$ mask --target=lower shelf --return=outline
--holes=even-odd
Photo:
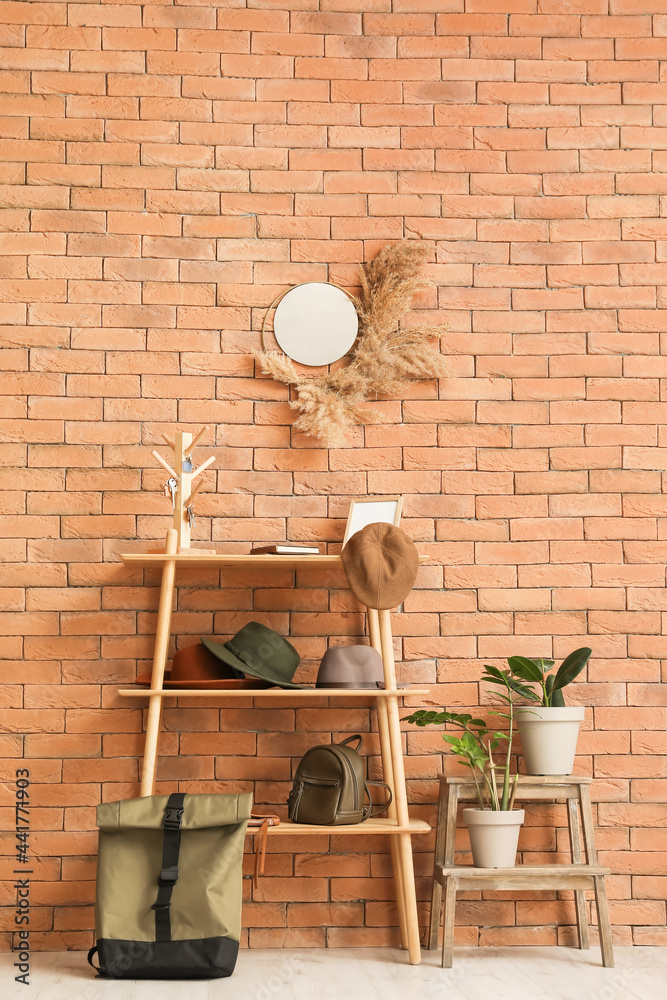
[[[408,826],[399,826],[397,821],[385,818],[372,818],[358,824],[334,826],[311,825],[282,820],[279,826],[268,828],[269,836],[293,835],[375,835],[379,834],[388,835],[429,833],[431,827],[427,822],[419,819],[410,819]],[[248,829],[249,834],[257,834],[258,828]]]

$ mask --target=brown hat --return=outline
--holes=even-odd
[[[397,607],[409,594],[414,584],[419,566],[419,557],[414,543],[404,531],[394,525],[376,522],[366,526],[351,537],[342,551],[341,558],[350,588],[359,601],[371,609],[391,609]]]
[[[165,675],[163,688],[193,688],[217,690],[231,688],[262,688],[270,686],[262,681],[254,679],[244,679],[241,673],[221,661],[208,650],[203,644],[199,643],[177,651],[173,657],[170,675]],[[151,684],[151,675],[147,674],[137,678],[137,684]]]

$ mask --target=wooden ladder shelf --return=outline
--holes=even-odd
[[[122,554],[121,558],[126,565],[161,566],[162,575],[150,689],[123,689],[119,693],[125,697],[149,699],[141,787],[141,796],[154,794],[163,702],[167,699],[202,697],[224,701],[238,697],[254,697],[259,704],[273,701],[329,697],[344,698],[371,698],[375,699],[384,780],[392,787],[393,799],[386,819],[371,819],[359,824],[339,827],[311,826],[284,822],[269,831],[269,836],[319,835],[332,833],[364,836],[389,835],[402,947],[407,950],[410,964],[419,964],[421,958],[411,836],[429,832],[430,826],[425,821],[409,818],[399,715],[399,700],[407,695],[426,694],[429,690],[410,688],[397,689],[390,612],[366,609],[371,645],[382,654],[385,690],[308,689],[304,690],[262,689],[261,694],[247,691],[171,690],[163,687],[170,638],[172,610],[177,570],[183,567],[253,567],[264,574],[268,568],[332,567],[341,565],[340,556],[288,555],[228,555],[202,550],[185,550],[180,544],[186,526],[176,507],[177,526],[168,531],[164,552]]]

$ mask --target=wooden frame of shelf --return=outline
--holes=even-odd
[[[385,689],[248,689],[240,690],[170,689],[163,686],[171,629],[171,619],[177,567],[223,567],[290,568],[332,568],[342,565],[339,555],[243,555],[179,550],[177,530],[168,530],[164,552],[130,553],[121,554],[122,563],[129,566],[161,567],[162,573],[150,689],[119,689],[123,697],[148,698],[148,711],[140,795],[146,796],[154,794],[163,702],[168,699],[204,697],[222,700],[242,698],[281,700],[300,698],[372,698],[376,705],[381,758],[385,781],[392,788],[393,798],[387,817],[370,819],[361,824],[337,826],[314,826],[285,822],[269,829],[269,836],[302,835],[389,835],[402,947],[407,950],[410,964],[420,964],[421,957],[411,837],[431,830],[428,822],[409,818],[399,715],[399,698],[429,693],[427,688],[397,688],[390,611],[366,608],[370,643],[382,655]]]

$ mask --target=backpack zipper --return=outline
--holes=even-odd
[[[350,778],[350,782],[352,786],[354,807],[355,811],[359,809],[359,790],[354,769],[345,752],[333,743],[328,749],[332,750],[339,759],[343,761],[344,766],[347,770]]]
[[[304,775],[290,792],[288,803],[289,808],[288,813],[290,818],[296,820],[298,809],[306,784],[329,787],[338,787],[341,783],[336,779],[316,778]]]
[[[304,788],[304,782],[300,780],[299,784],[294,786],[290,792],[288,804],[289,807],[288,812],[289,818],[296,820],[298,808]]]

